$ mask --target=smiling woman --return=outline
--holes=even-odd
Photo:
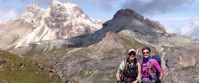
[[[136,56],[136,52],[135,49],[130,49],[128,54],[129,54],[126,60],[123,60],[119,67],[119,68],[116,74],[117,83],[123,82],[126,83],[138,83],[140,81],[141,77],[141,68],[139,62],[138,62],[136,57],[134,56]]]

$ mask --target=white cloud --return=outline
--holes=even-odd
[[[193,19],[193,20],[186,24],[182,27],[180,29],[181,33],[179,34],[188,35],[194,37],[199,38],[199,19]]]
[[[0,22],[5,22],[9,20],[15,19],[18,15],[18,14],[15,9],[10,9],[12,10],[4,11],[0,10]]]
[[[174,33],[184,35],[191,36],[197,38],[199,38],[199,19],[193,19],[191,20],[186,20],[186,22],[184,22],[184,23],[177,26],[174,24],[176,23],[174,23],[170,25],[166,25],[165,28],[167,31],[167,32],[172,33]]]
[[[135,10],[137,12],[141,14],[148,15],[154,15],[163,14],[169,12],[169,11],[185,4],[191,4],[196,1],[198,0],[126,0],[126,1],[123,5],[122,3],[124,9],[125,8],[131,8]]]
[[[161,22],[159,23],[162,24],[165,28],[168,33],[173,33],[177,34],[186,35],[199,38],[199,17],[193,17],[189,16],[191,17],[183,16],[163,16],[159,15],[161,16],[151,17],[151,19]]]

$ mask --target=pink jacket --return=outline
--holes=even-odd
[[[158,61],[154,59],[150,59],[149,61],[141,64],[141,75],[142,75],[142,77],[147,77],[150,76],[150,73],[149,73],[149,66],[150,66],[150,63],[152,67],[150,67],[150,68],[154,68],[155,69],[155,71],[153,69],[150,69],[150,72],[153,72],[153,73],[151,73],[151,76],[155,76],[155,72],[160,72],[160,73],[163,72],[163,70],[159,64]],[[151,62],[151,63],[150,62]]]

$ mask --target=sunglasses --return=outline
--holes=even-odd
[[[143,52],[143,54],[149,54],[149,52]]]

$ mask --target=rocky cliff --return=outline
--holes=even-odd
[[[170,47],[167,48],[167,47],[163,50],[162,55],[165,62],[165,67],[166,65],[165,72],[165,82],[168,83],[172,82],[175,83],[197,83],[199,82],[199,78],[198,70],[199,66],[198,65],[198,61],[197,61],[199,57],[198,55],[199,53],[199,45],[198,40],[187,45],[182,46]]]

